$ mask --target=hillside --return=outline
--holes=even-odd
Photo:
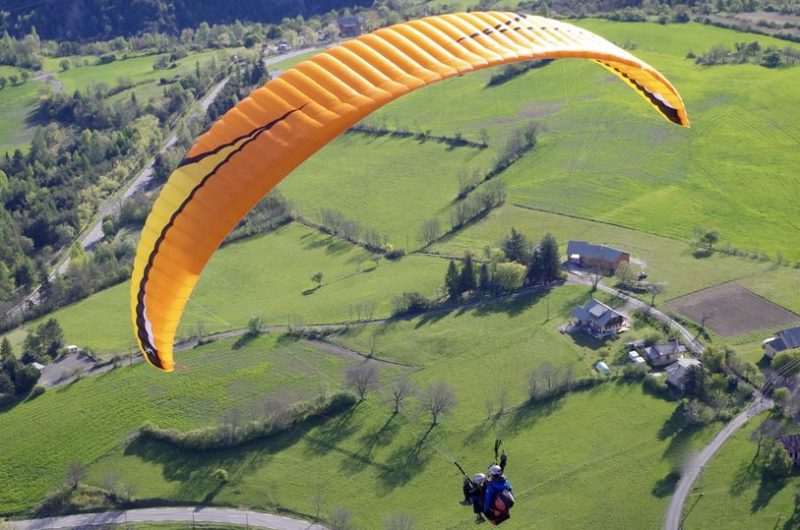
[[[15,36],[22,37],[35,27],[41,38],[61,40],[107,40],[119,36],[129,36],[146,31],[178,34],[185,28],[197,28],[201,23],[214,24],[228,24],[238,21],[279,23],[283,18],[308,17],[337,9],[370,4],[365,0],[315,0],[310,2],[303,0],[245,0],[234,2],[215,0],[199,2],[187,0],[141,0],[132,2],[125,0],[46,0],[38,2],[13,2],[3,10],[4,16],[0,17],[0,32],[6,31]],[[52,17],[52,9],[56,6],[62,16]]]
[[[704,53],[713,46],[759,40],[764,48],[786,46],[784,41],[697,24],[626,23],[589,19],[576,23],[622,44],[664,72],[683,94],[694,126],[688,130],[670,126],[602,68],[587,62],[560,60],[492,85],[499,68],[442,82],[392,102],[364,122],[370,128],[340,136],[282,182],[279,193],[290,200],[294,221],[223,246],[212,259],[186,309],[178,335],[211,341],[177,354],[176,373],[164,374],[130,360],[129,284],[122,282],[7,334],[15,356],[24,353],[26,334],[51,317],[60,322],[66,343],[91,349],[115,368],[0,408],[0,515],[46,513],[37,503],[60,488],[73,463],[85,469],[74,499],[82,507],[113,507],[112,497],[136,504],[217,504],[291,513],[308,519],[346,511],[359,528],[381,528],[392,515],[412,514],[418,528],[464,528],[472,524],[469,509],[457,505],[461,478],[452,462],[457,459],[470,473],[485,468],[495,439],[503,438],[511,460],[509,474],[519,501],[506,528],[658,529],[685,459],[705,443],[764,380],[761,342],[774,328],[726,337],[683,319],[706,347],[705,370],[682,399],[641,382],[645,374],[628,361],[628,340],[664,340],[671,334],[632,307],[577,280],[501,294],[478,289],[447,301],[446,269],[469,252],[479,264],[503,261],[499,252],[514,227],[535,243],[551,232],[563,251],[568,239],[584,239],[628,250],[648,279],[664,287],[654,305],[666,312],[668,300],[733,282],[761,297],[800,315],[800,238],[792,215],[800,190],[798,141],[800,68],[736,64],[701,66],[686,55]],[[730,486],[755,449],[744,431],[720,457],[689,520],[698,527],[724,526],[759,527],[790,511],[796,476],[760,487],[751,476],[741,491]],[[273,418],[275,403],[297,404],[347,388],[347,372],[355,366],[375,366],[379,377],[362,402],[338,415],[319,415],[278,434],[231,447],[192,450],[136,434],[144,421],[183,432],[206,428],[234,433],[251,419]],[[534,122],[539,142],[488,183],[478,184],[466,199],[499,182],[508,193],[505,203],[460,226],[453,222],[465,179],[486,173],[503,154],[510,139]],[[146,55],[59,72],[57,78],[70,89],[88,89],[91,80],[123,74],[143,83],[122,91],[126,101],[160,91],[152,57]],[[563,331],[574,309],[595,297],[631,315],[631,330],[603,341]],[[324,223],[335,213],[407,255],[392,260]],[[450,388],[457,405],[434,426],[424,400],[438,382]],[[398,413],[392,413],[390,390],[402,374],[419,390]],[[406,293],[416,293],[438,309],[392,317]],[[269,327],[269,333],[210,339],[211,332],[247,329],[253,321]],[[194,61],[212,61],[212,53],[195,51],[175,64],[175,72],[192,72]],[[714,249],[699,248],[695,227],[720,231]],[[421,224],[435,219],[443,228],[431,242],[419,238]],[[594,368],[601,359],[612,367],[612,377],[600,379]],[[138,227],[130,224],[120,233],[135,239]],[[328,329],[301,331],[311,324],[332,324]],[[747,370],[752,385],[729,366]]]

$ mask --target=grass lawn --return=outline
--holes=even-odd
[[[289,339],[265,336],[234,350],[232,340],[207,345],[182,354],[182,368],[169,375],[157,371],[143,363],[79,381],[67,387],[49,391],[33,401],[21,404],[0,414],[0,444],[4,449],[0,457],[0,513],[6,514],[28,509],[63,480],[67,465],[74,460],[89,465],[118,446],[147,419],[168,427],[187,429],[216,424],[225,410],[239,410],[246,418],[270,393],[295,399],[312,397],[317,390],[330,389],[329,383],[347,363],[343,360]],[[145,490],[138,490],[138,496],[150,496]]]
[[[419,256],[409,256],[394,262],[383,260],[376,264],[364,250],[297,224],[291,224],[265,236],[227,246],[216,253],[205,270],[184,313],[179,335],[190,336],[201,325],[206,332],[244,328],[251,317],[261,314],[267,324],[342,322],[356,319],[350,307],[363,302],[375,302],[375,318],[389,316],[392,297],[413,290],[432,297],[443,280],[447,264],[443,260]],[[64,330],[66,341],[104,353],[126,351],[133,345],[129,310],[129,285],[125,283],[100,292],[84,300],[48,315],[57,319]],[[322,286],[316,290],[310,277],[320,270],[324,275]]]
[[[71,93],[77,90],[84,91],[92,84],[103,82],[113,87],[120,77],[128,78],[136,84],[143,82],[156,83],[162,77],[170,79],[180,74],[194,71],[198,60],[202,65],[217,56],[217,61],[222,61],[237,50],[212,50],[200,52],[191,52],[187,57],[176,61],[177,67],[163,70],[154,70],[153,65],[162,54],[140,56],[127,59],[120,59],[111,63],[72,68],[64,72],[58,71],[56,78],[64,84],[64,90]],[[147,94],[138,92],[141,87],[137,87],[137,98]]]
[[[472,523],[470,512],[456,503],[460,492],[460,478],[451,461],[456,458],[472,472],[483,468],[490,456],[496,432],[502,435],[510,455],[509,476],[518,497],[509,528],[530,528],[531,520],[543,528],[659,528],[668,499],[670,482],[664,480],[686,451],[708,437],[710,432],[672,432],[667,428],[675,405],[644,395],[638,385],[608,384],[590,391],[581,392],[545,406],[511,413],[494,426],[480,419],[482,406],[469,386],[458,384],[459,412],[429,432],[425,419],[412,411],[392,418],[386,406],[369,397],[351,416],[322,425],[302,433],[248,446],[241,450],[192,455],[174,451],[162,445],[139,443],[114,451],[93,466],[87,481],[96,484],[107,471],[118,470],[141,498],[150,495],[184,501],[210,499],[217,503],[267,510],[283,509],[308,516],[315,511],[313,497],[321,496],[323,514],[344,505],[360,528],[379,528],[383,518],[392,513],[412,513],[425,528],[463,528]],[[231,482],[219,489],[209,475],[219,466],[228,469]]]
[[[26,151],[36,129],[29,121],[32,113],[35,112],[39,82],[30,80],[25,83],[12,86],[10,80],[0,92],[0,132],[0,154],[20,149]],[[0,76],[8,79],[10,75],[17,75],[21,80],[21,70],[15,67],[0,65]]]
[[[539,241],[548,231],[555,236],[564,256],[568,240],[575,239],[604,244],[630,252],[632,258],[644,261],[649,281],[666,282],[666,293],[656,299],[663,301],[734,279],[757,294],[800,314],[800,300],[796,295],[800,286],[800,270],[753,259],[718,253],[702,258],[694,257],[695,247],[681,241],[609,224],[510,205],[505,205],[477,223],[435,245],[432,249],[443,254],[460,256],[466,251],[480,254],[486,245],[498,246],[509,234],[512,226],[523,233],[532,241]],[[606,282],[614,283],[613,277]]]
[[[616,42],[634,42],[636,54],[657,67],[673,81],[684,97],[694,126],[683,130],[661,121],[637,96],[602,69],[586,61],[559,61],[493,88],[486,87],[489,71],[441,82],[397,100],[376,114],[375,120],[452,134],[459,131],[468,137],[487,127],[492,145],[499,148],[512,127],[532,119],[542,123],[541,145],[502,175],[510,190],[510,201],[542,209],[616,223],[644,231],[689,240],[695,225],[718,228],[724,243],[775,257],[779,251],[791,261],[800,261],[800,237],[790,218],[780,212],[792,211],[791,197],[800,196],[800,181],[791,169],[800,165],[800,151],[796,150],[800,109],[794,103],[800,83],[800,68],[772,70],[748,64],[700,68],[684,57],[689,50],[699,53],[720,42],[731,47],[735,41],[758,39],[763,45],[787,46],[783,41],[695,24],[669,25],[582,20],[578,24]]]
[[[339,210],[349,219],[357,221],[361,226],[375,230],[388,237],[393,246],[410,250],[420,247],[416,236],[423,221],[436,217],[443,229],[449,229],[449,210],[459,191],[458,176],[460,170],[473,164],[488,166],[493,156],[491,151],[464,147],[452,149],[443,144],[406,139],[378,138],[356,133],[342,136],[311,158],[282,182],[280,188],[305,216],[316,220],[322,208]]]
[[[709,464],[687,500],[685,526],[687,530],[700,529],[740,530],[762,528],[787,530],[797,528],[798,522],[795,500],[795,494],[800,486],[800,476],[796,475],[786,479],[776,479],[763,474],[760,465],[750,466],[757,449],[757,444],[750,440],[751,433],[767,417],[763,415],[750,421],[748,425],[732,437]]]
[[[448,373],[448,377],[474,387],[486,386],[485,399],[498,400],[498,388],[508,381],[517,381],[507,388],[512,402],[525,400],[525,378],[530,370],[546,362],[558,367],[573,366],[577,377],[589,375],[595,363],[604,359],[610,364],[619,360],[623,343],[653,332],[651,328],[635,329],[614,340],[600,342],[581,334],[572,335],[560,333],[557,328],[572,319],[570,315],[577,305],[585,304],[591,295],[587,286],[563,286],[546,293],[527,293],[495,303],[487,303],[474,307],[353,329],[332,339],[357,350],[367,352],[373,339],[377,358],[383,356],[417,366],[436,367],[431,373]]]

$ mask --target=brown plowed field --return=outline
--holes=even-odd
[[[754,294],[734,281],[715,286],[668,301],[667,306],[698,324],[704,324],[706,328],[721,336],[732,337],[746,334],[754,331],[791,325],[800,322],[800,317],[784,308]]]

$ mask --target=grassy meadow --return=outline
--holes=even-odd
[[[674,411],[677,403],[651,397],[637,385],[613,381],[535,406],[522,406],[527,371],[543,362],[577,365],[580,376],[589,372],[588,363],[598,355],[598,345],[560,335],[555,328],[575,300],[585,296],[585,288],[564,287],[543,296],[530,295],[432,319],[413,319],[385,327],[377,342],[379,355],[412,363],[414,368],[381,368],[384,386],[400,371],[406,371],[419,387],[444,379],[455,389],[458,408],[433,429],[415,402],[395,417],[378,391],[345,416],[232,450],[189,453],[152,441],[124,441],[145,420],[182,430],[216,423],[225,410],[238,409],[246,418],[269,393],[296,398],[338,388],[346,361],[285,337],[264,336],[234,350],[229,339],[184,352],[179,370],[165,375],[141,364],[90,377],[17,406],[0,415],[0,470],[0,510],[5,514],[24,511],[61,481],[67,464],[74,458],[88,466],[86,484],[98,486],[112,473],[130,487],[138,499],[168,499],[174,502],[198,502],[313,515],[316,496],[327,514],[340,505],[348,508],[360,528],[378,528],[385,517],[394,512],[413,513],[425,527],[462,528],[472,523],[469,510],[457,505],[461,481],[451,461],[457,458],[471,473],[486,466],[495,437],[503,437],[510,457],[509,476],[519,499],[509,528],[529,528],[532,519],[544,528],[659,528],[671,489],[670,474],[693,448],[701,446],[714,430],[684,430]],[[486,400],[497,402],[499,387],[507,387],[507,414],[487,420]],[[374,325],[340,339],[359,349]],[[220,487],[212,473],[221,466],[229,472],[230,482]],[[42,455],[39,448],[56,437],[61,442]],[[30,428],[35,424],[53,425],[46,430]],[[488,330],[503,329],[490,341]]]
[[[787,530],[796,528],[800,521],[794,495],[800,486],[800,476],[795,475],[785,479],[776,479],[764,473],[761,466],[753,463],[758,444],[750,439],[752,432],[768,417],[763,414],[752,420],[739,432],[732,437],[708,465],[687,500],[685,526],[686,530],[701,529],[740,530],[762,528]]]
[[[390,512],[414,513],[421,528],[471,528],[470,510],[457,505],[461,481],[451,461],[457,458],[471,473],[486,466],[495,437],[502,436],[510,453],[509,475],[519,502],[506,528],[660,529],[676,476],[671,474],[720,427],[684,429],[676,405],[643,392],[639,385],[610,382],[542,404],[523,406],[527,371],[543,363],[575,367],[577,375],[588,375],[596,360],[617,360],[621,341],[648,334],[648,328],[634,329],[616,342],[601,344],[561,334],[555,329],[589,293],[585,287],[566,286],[544,294],[525,294],[490,304],[351,329],[333,340],[366,352],[374,335],[377,355],[412,365],[411,378],[421,387],[443,379],[455,388],[459,408],[434,429],[416,404],[396,417],[376,393],[347,415],[236,449],[191,454],[154,442],[125,440],[145,420],[182,430],[214,424],[227,409],[248,413],[274,391],[293,399],[339,388],[346,361],[285,337],[265,336],[233,350],[233,341],[221,341],[181,354],[177,372],[167,376],[140,364],[76,382],[0,413],[0,514],[26,513],[61,481],[71,458],[89,466],[86,482],[98,486],[109,473],[118,473],[138,498],[229,505],[313,515],[318,500],[325,514],[345,505],[360,528],[378,528]],[[646,263],[649,279],[668,283],[662,301],[732,279],[799,314],[800,270],[776,264],[778,253],[793,263],[800,261],[800,238],[793,215],[800,192],[798,139],[800,67],[772,70],[747,64],[700,68],[684,55],[747,39],[784,47],[783,41],[695,24],[669,25],[582,20],[576,24],[636,48],[632,51],[667,75],[684,96],[693,126],[688,130],[669,125],[607,71],[585,61],[559,61],[488,89],[489,71],[441,82],[394,101],[369,121],[477,140],[481,128],[488,130],[490,147],[484,150],[352,134],[338,138],[286,179],[280,189],[312,220],[322,208],[331,208],[386,236],[396,246],[413,250],[420,222],[437,216],[446,228],[460,170],[489,169],[513,129],[533,120],[542,124],[539,146],[499,176],[509,189],[508,204],[430,249],[449,256],[498,244],[514,226],[534,241],[551,231],[563,247],[569,239],[584,239],[623,248]],[[376,319],[390,314],[392,297],[408,290],[434,296],[442,285],[447,260],[414,254],[395,262],[371,260],[366,251],[293,222],[273,233],[223,247],[211,260],[186,308],[179,336],[244,327],[253,315],[263,315],[266,324],[342,322],[355,319],[353,305],[374,301]],[[731,486],[753,447],[747,437],[752,424],[727,445],[705,473],[702,496],[690,497],[687,528],[772,528],[780,514],[791,514],[795,477],[763,507],[752,509],[764,485],[748,481],[741,491]],[[64,329],[67,341],[105,353],[127,351],[132,343],[127,283],[52,313]],[[102,80],[112,85],[119,76],[147,82],[134,90],[152,90],[158,79],[212,58],[212,52],[187,56],[176,70],[152,71],[153,55],[58,73],[68,91]],[[770,261],[715,254],[699,260],[689,244],[695,226],[719,229],[722,243],[772,257]],[[487,419],[487,401],[496,407],[504,387],[510,410],[499,418]],[[5,118],[0,126],[0,146],[19,131]],[[220,487],[212,475],[220,466],[229,471],[231,482]],[[757,336],[742,345],[748,358],[757,356]],[[316,271],[325,274],[320,288],[310,278]],[[17,345],[24,335],[17,329],[10,335]],[[0,90],[0,109],[11,92]],[[400,368],[386,369],[384,383]]]
[[[442,283],[447,263],[439,259],[421,256],[408,256],[396,262],[381,259],[376,263],[370,259],[370,254],[358,247],[297,224],[291,224],[264,236],[226,246],[213,256],[187,305],[178,334],[185,337],[195,334],[199,326],[206,332],[244,328],[251,317],[261,315],[265,324],[284,325],[290,321],[295,324],[342,322],[356,319],[351,306],[366,302],[375,303],[374,317],[385,317],[390,314],[392,297],[407,291],[418,291],[432,298]],[[129,284],[125,282],[72,305],[58,310],[44,318],[56,318],[64,329],[66,341],[104,353],[129,351],[133,343],[129,311]],[[317,288],[311,277],[320,270],[324,275],[321,287]],[[17,332],[13,336],[19,343],[21,335]],[[37,325],[34,321],[27,328]]]
[[[763,45],[787,46],[783,41],[695,24],[669,25],[582,20],[578,24],[616,42],[635,45],[633,52],[662,71],[681,90],[692,120],[692,129],[680,129],[664,122],[630,90],[604,70],[586,61],[559,61],[493,88],[486,87],[490,72],[481,72],[439,83],[399,99],[378,112],[373,119],[396,123],[411,129],[432,128],[435,133],[462,133],[468,137],[482,127],[488,130],[493,147],[500,148],[513,127],[533,119],[545,127],[538,147],[501,176],[510,188],[510,201],[537,208],[620,224],[638,230],[688,240],[695,226],[717,227],[724,242],[751,251],[783,256],[796,262],[800,257],[797,232],[784,212],[792,211],[791,198],[800,194],[800,185],[790,169],[799,165],[796,130],[800,109],[793,103],[800,76],[798,67],[772,70],[750,64],[701,68],[684,56],[690,51],[701,53],[717,43],[732,46],[735,41],[758,39]]]
[[[13,152],[16,148],[26,152],[36,129],[31,122],[31,114],[35,112],[39,83],[31,79],[24,83],[12,86],[10,80],[0,92],[0,141],[0,153]],[[21,79],[20,68],[0,65],[0,77],[9,78],[12,74]]]

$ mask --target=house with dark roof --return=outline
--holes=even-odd
[[[794,434],[790,435],[782,435],[777,438],[785,448],[791,459],[794,466],[800,465],[800,434]]]
[[[700,367],[702,363],[698,360],[693,358],[680,358],[675,362],[668,366],[665,370],[667,374],[667,383],[670,384],[682,392],[684,391],[689,370],[693,367]]]
[[[338,18],[336,22],[339,27],[340,35],[344,37],[354,37],[363,34],[363,25],[364,19],[360,16],[350,16],[348,17],[344,17]]]
[[[666,341],[668,342],[659,343],[645,349],[643,358],[653,367],[656,368],[667,366],[678,361],[687,350],[684,346],[676,341]]]
[[[779,331],[775,336],[769,338],[763,341],[763,346],[766,356],[773,358],[778,353],[789,349],[800,348],[800,327],[796,327]]]
[[[630,254],[626,252],[602,245],[597,245],[583,241],[569,241],[567,247],[567,252],[568,262],[574,264],[584,267],[596,267],[612,271],[616,270],[621,264],[630,262]]]
[[[627,320],[625,316],[599,301],[593,298],[585,307],[578,307],[572,312],[572,317],[576,319],[576,324],[584,329],[592,335],[599,338],[600,337],[617,333],[626,329],[627,324]]]

